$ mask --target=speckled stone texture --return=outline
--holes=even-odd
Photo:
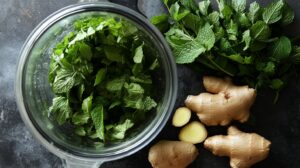
[[[58,168],[62,167],[60,159],[50,153],[35,140],[24,125],[19,115],[16,105],[14,95],[14,84],[15,74],[19,51],[26,38],[33,29],[40,21],[53,12],[67,5],[78,2],[75,0],[0,0],[0,168]],[[254,166],[254,168],[300,168],[300,81],[299,79],[295,79],[282,93],[277,104],[272,103],[272,94],[267,92],[259,94],[256,102],[252,110],[253,120],[246,125],[234,124],[244,131],[253,131],[262,135],[272,141],[270,156],[264,161]],[[182,106],[185,98],[188,94],[197,94],[202,90],[201,79],[201,74],[197,74],[185,66],[178,66],[179,78],[179,90],[177,102],[175,107]],[[151,144],[139,152],[129,157],[119,160],[103,164],[102,168],[146,168],[151,167],[147,160],[147,154]],[[215,157],[201,145],[197,145],[200,155],[190,168],[229,168],[228,158],[222,157]],[[140,0],[139,4],[140,10],[148,17],[163,11],[160,0]],[[298,9],[296,19],[296,23],[289,27],[287,31],[290,35],[300,35],[300,15],[300,1],[292,0],[287,0],[294,10]],[[176,140],[179,130],[172,127],[169,121],[164,129],[152,144],[161,139],[167,139]],[[227,128],[223,127],[209,127],[209,135],[221,134],[225,134]],[[119,3],[132,5],[132,0],[114,0]],[[272,0],[259,0],[260,3],[265,4]]]

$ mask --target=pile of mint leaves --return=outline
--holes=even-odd
[[[49,116],[55,119],[59,125],[67,124],[72,125],[76,134],[83,137],[93,139],[99,142],[108,142],[125,139],[129,129],[145,121],[146,117],[151,115],[151,110],[155,109],[157,105],[154,93],[153,77],[159,67],[159,63],[155,55],[149,49],[147,42],[140,31],[132,24],[125,20],[111,16],[93,16],[85,18],[81,18],[73,24],[74,30],[65,36],[62,41],[57,44],[51,56],[49,75],[49,82],[52,90],[55,95],[52,105],[49,110]]]
[[[168,13],[153,17],[150,21],[161,30],[172,49],[177,63],[180,64],[189,64],[195,69],[202,72],[208,70],[222,76],[229,76],[241,82],[259,90],[270,88],[276,92],[275,101],[278,97],[278,93],[287,83],[290,78],[295,75],[296,66],[300,61],[300,47],[296,45],[295,39],[291,39],[285,35],[283,29],[291,24],[294,19],[294,13],[290,6],[283,0],[276,0],[264,7],[255,1],[247,5],[247,0],[218,0],[214,1],[208,0],[202,0],[199,2],[192,0],[163,0]],[[216,8],[211,7],[215,1]]]

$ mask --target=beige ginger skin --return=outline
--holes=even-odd
[[[228,128],[228,136],[221,135],[213,136],[206,139],[204,143],[204,147],[209,150],[215,155],[220,156],[226,156],[230,157],[230,166],[233,168],[250,168],[254,164],[263,160],[268,156],[270,148],[271,142],[267,140],[263,137],[255,133],[245,133],[239,130],[236,127],[232,126]]]
[[[185,142],[179,141],[172,141],[162,140],[150,148],[148,156],[148,159],[151,164],[153,168],[185,168],[195,160],[198,155],[198,151],[196,147],[193,144]]]
[[[249,117],[250,108],[254,102],[256,97],[256,90],[247,86],[237,86],[233,84],[231,80],[227,78],[225,79],[210,76],[206,76],[202,78],[205,89],[209,92],[205,93],[202,93],[196,96],[189,95],[185,101],[185,105],[190,109],[195,112],[196,112],[201,122],[208,126],[212,126],[219,125],[225,126],[229,124],[232,120],[236,120],[242,123],[246,122]]]

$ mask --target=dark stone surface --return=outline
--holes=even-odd
[[[50,153],[35,140],[24,125],[20,117],[16,106],[13,89],[17,62],[20,49],[26,38],[36,25],[47,16],[56,10],[69,4],[78,2],[74,0],[8,0],[0,0],[0,107],[0,168],[57,168],[62,167],[60,159]],[[259,95],[252,111],[254,122],[243,125],[233,123],[245,131],[254,131],[264,136],[272,142],[271,152],[269,157],[264,161],[256,165],[255,168],[300,168],[300,80],[296,79],[283,91],[277,104],[272,103],[271,94],[266,93]],[[186,95],[198,93],[201,89],[201,74],[197,74],[193,72],[185,66],[178,66],[179,74],[179,92],[176,107],[181,106]],[[139,152],[129,157],[119,160],[103,164],[102,168],[122,168],[151,167],[147,160],[147,154],[151,144]],[[216,157],[204,149],[201,144],[198,146],[200,154],[198,158],[190,167],[215,168],[229,168],[228,159],[223,157]],[[160,0],[145,0],[139,2],[140,9],[149,17],[164,10],[158,7]],[[177,139],[178,129],[173,128],[169,121],[164,129],[152,144],[161,139]],[[300,21],[300,10],[297,14],[296,23],[291,26],[288,31],[291,35],[300,33],[299,25]],[[212,135],[226,132],[226,128],[222,127],[209,127],[209,134]],[[289,2],[295,10],[300,9],[300,5],[299,1],[289,0]],[[268,1],[260,1],[265,4]],[[121,1],[126,4],[126,0]]]

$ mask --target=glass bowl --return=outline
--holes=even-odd
[[[65,160],[67,167],[97,167],[103,162],[122,158],[130,155],[141,149],[157,136],[168,120],[174,105],[177,94],[177,70],[170,50],[163,37],[158,30],[147,21],[147,19],[138,13],[126,7],[107,2],[99,2],[95,3],[81,3],[72,5],[64,8],[54,13],[48,17],[37,26],[29,36],[22,48],[19,61],[15,86],[17,104],[22,118],[25,123],[36,139],[50,151]],[[95,143],[83,141],[78,137],[70,133],[70,129],[59,126],[54,120],[49,119],[48,114],[48,110],[52,103],[53,96],[48,80],[48,73],[51,53],[56,45],[65,35],[71,31],[73,23],[77,20],[89,16],[98,16],[111,15],[127,20],[138,28],[143,34],[147,43],[151,45],[152,49],[159,61],[160,65],[159,74],[156,78],[157,91],[159,99],[158,106],[151,116],[149,116],[145,122],[134,130],[124,141],[117,142],[107,145],[103,145]]]

